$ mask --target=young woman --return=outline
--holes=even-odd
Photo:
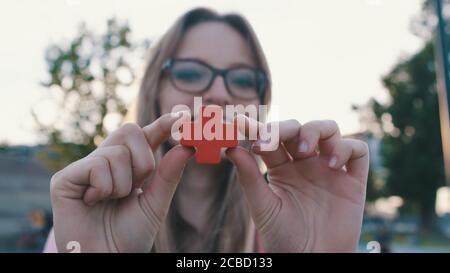
[[[171,127],[180,117],[180,113],[171,113],[172,107],[181,103],[192,107],[194,96],[201,96],[205,105],[269,105],[271,96],[271,87],[269,69],[257,37],[249,24],[242,16],[234,14],[220,15],[208,9],[194,9],[182,16],[153,48],[138,97],[137,124],[127,123],[114,132],[90,155],[73,163],[55,174],[51,181],[51,192],[54,220],[54,232],[50,235],[45,251],[58,250],[65,253],[68,242],[78,241],[82,252],[249,252],[257,251],[276,252],[350,252],[356,249],[361,229],[369,160],[367,145],[361,141],[342,138],[335,121],[312,121],[302,125],[294,119],[279,122],[280,145],[273,151],[260,151],[261,140],[254,141],[249,149],[241,146],[227,149],[219,165],[199,165],[193,160],[194,149],[178,145],[171,137]],[[253,126],[255,121],[248,119],[245,126]],[[261,161],[268,172],[262,173],[260,166]]]

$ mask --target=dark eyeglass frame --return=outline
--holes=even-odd
[[[256,88],[257,98],[259,98],[261,103],[263,103],[264,98],[267,86],[268,78],[265,72],[261,69],[246,65],[241,65],[235,66],[231,68],[226,69],[222,69],[216,68],[198,59],[190,58],[169,58],[163,63],[162,70],[164,72],[169,72],[169,78],[174,87],[175,87],[181,91],[193,94],[194,92],[183,90],[178,87],[177,86],[172,76],[171,70],[177,62],[193,62],[201,65],[206,67],[212,72],[212,76],[208,84],[205,88],[198,91],[197,90],[198,94],[202,94],[208,90],[211,86],[217,76],[222,76],[227,91],[232,97],[243,100],[251,100],[255,98],[245,98],[239,97],[233,94],[230,89],[228,82],[226,78],[228,73],[234,70],[244,68],[249,69],[254,71],[256,75],[257,86]]]

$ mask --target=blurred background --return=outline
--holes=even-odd
[[[273,87],[273,104],[279,107],[278,113],[272,113],[272,119],[296,118],[302,123],[316,119],[335,119],[340,126],[343,134],[364,140],[370,145],[371,161],[363,230],[359,247],[359,252],[369,252],[368,243],[377,240],[385,252],[450,252],[450,191],[449,182],[450,133],[448,104],[450,95],[444,96],[450,82],[448,46],[450,23],[450,0],[377,0],[307,1],[293,0],[271,1],[223,1],[65,0],[3,0],[0,12],[0,90],[0,252],[41,252],[52,222],[49,194],[49,181],[53,173],[90,152],[112,131],[125,121],[133,120],[134,103],[145,63],[146,51],[182,13],[193,7],[204,6],[223,12],[239,12],[248,18],[260,39],[272,71]]]

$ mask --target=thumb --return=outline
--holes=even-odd
[[[191,148],[186,147],[179,145],[174,147],[164,155],[155,171],[153,178],[143,193],[145,198],[150,206],[158,216],[165,217],[178,184],[180,180],[185,166],[188,160],[194,155],[195,151]]]
[[[265,217],[270,215],[271,210],[276,207],[278,201],[278,197],[270,188],[260,171],[257,163],[253,155],[242,147],[228,148],[225,155],[229,158],[236,167],[237,171],[238,179],[243,188],[244,192],[249,204],[250,210],[254,218],[255,224],[263,223]]]

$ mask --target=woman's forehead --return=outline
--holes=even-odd
[[[237,64],[241,64],[254,65],[253,56],[249,45],[239,33],[227,24],[220,22],[205,22],[197,25],[188,30],[184,36],[177,50],[176,57],[181,58],[198,58],[214,66],[225,68]]]

